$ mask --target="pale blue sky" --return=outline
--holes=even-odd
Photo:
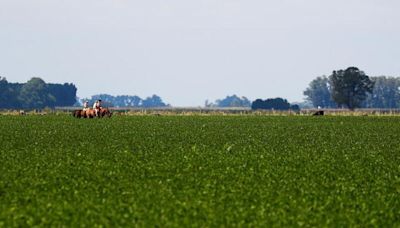
[[[174,106],[194,106],[203,105],[206,99],[213,100],[233,94],[250,98],[284,97],[292,101],[302,101],[302,93],[310,81],[317,76],[350,66],[357,66],[370,75],[385,75],[400,76],[400,1],[396,0],[198,0],[140,0],[0,0],[0,75],[13,82],[23,82],[34,76],[42,77],[46,82],[74,82],[78,88],[78,96],[85,97],[98,93],[139,95],[145,97],[156,93]]]

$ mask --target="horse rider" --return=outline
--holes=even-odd
[[[93,106],[93,108],[95,112],[95,116],[98,117],[99,115],[100,110],[101,108],[101,104],[102,100],[99,99],[98,101],[97,99]]]
[[[85,111],[89,109],[89,102],[86,100],[83,104],[83,111]]]

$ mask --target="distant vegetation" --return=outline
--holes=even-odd
[[[314,107],[331,108],[345,107],[350,109],[359,108],[400,108],[400,78],[382,76],[378,77],[369,77],[362,71],[354,67],[347,68],[349,69],[335,71],[328,77],[324,76],[318,77],[312,81],[304,92],[306,99],[312,103]]]
[[[75,85],[70,83],[58,84],[47,83],[40,78],[35,77],[24,83],[10,83],[4,78],[0,78],[0,109],[39,109],[47,107],[52,108],[58,106],[72,106],[76,101],[76,95],[77,89]]]
[[[258,99],[253,102],[251,108],[254,110],[264,109],[267,110],[296,110],[294,111],[300,110],[299,106],[297,105],[291,105],[286,99],[280,98],[271,98],[266,100]]]
[[[206,100],[205,107],[217,107],[221,108],[230,107],[250,107],[251,105],[251,101],[247,98],[243,96],[244,97],[238,97],[237,95],[233,95],[231,96],[227,96],[226,98],[217,100],[213,103],[209,103],[207,99],[207,102]]]
[[[298,110],[302,108],[347,108],[351,110],[358,108],[366,108],[395,109],[400,108],[400,78],[383,76],[375,77],[371,77],[356,67],[350,67],[344,70],[334,70],[330,76],[320,76],[310,82],[308,88],[304,91],[305,101],[290,104],[285,98],[279,98],[257,99],[253,102],[244,96],[240,97],[235,94],[213,102],[205,101],[205,107],[227,108],[231,107],[274,110]],[[24,83],[10,83],[4,78],[0,77],[0,109],[38,109],[71,106],[79,106],[87,99],[91,105],[96,100],[101,99],[104,106],[124,108],[125,107],[149,108],[160,107],[167,107],[171,106],[163,101],[161,97],[153,95],[144,99],[138,96],[126,95],[121,95],[115,96],[107,94],[98,94],[91,97],[79,100],[76,96],[77,89],[75,85],[71,83],[57,84],[47,83],[40,78],[35,77]]]
[[[144,108],[159,107],[165,107],[169,106],[162,101],[161,97],[154,95],[150,97],[143,99],[138,96],[132,96],[126,95],[114,96],[107,94],[97,94],[99,95],[94,95],[89,99],[84,99],[80,100],[83,101],[88,100],[90,104],[93,104],[96,100],[101,99],[103,103],[103,106],[112,107],[140,107]]]
[[[254,110],[262,109],[271,110],[298,110],[301,108],[346,108],[353,110],[356,108],[400,108],[400,78],[380,76],[381,77],[370,77],[356,67],[350,67],[346,69],[334,71],[329,77],[325,76],[318,77],[312,81],[304,92],[307,99],[303,102],[291,104],[284,98],[270,98],[265,100],[257,99],[252,102],[245,97],[239,97],[235,95],[226,97],[226,98],[217,100],[213,103],[206,102],[204,107],[250,107]]]

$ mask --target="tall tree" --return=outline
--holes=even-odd
[[[381,77],[371,77],[371,79],[374,83],[374,88],[372,94],[368,95],[368,96],[365,102],[365,107],[370,108],[398,108],[400,104],[400,78],[380,76]]]
[[[55,97],[56,101],[55,106],[70,106],[74,105],[77,99],[76,100],[76,95],[77,89],[75,85],[70,83],[66,83],[62,84],[47,84],[48,88],[48,91],[51,95]]]
[[[9,108],[9,102],[12,97],[11,98],[12,93],[11,93],[8,81],[4,78],[0,77],[0,108]]]
[[[22,104],[19,99],[20,92],[24,84],[20,83],[8,83],[7,99],[7,103],[6,108],[9,109],[17,109],[22,108]]]
[[[56,98],[52,95],[49,92],[47,84],[41,79],[36,77],[34,77],[22,86],[18,99],[19,99],[21,103],[23,108],[37,108],[54,107],[56,102]]]
[[[339,105],[343,105],[347,107],[351,110],[361,106],[362,102],[367,98],[368,93],[372,93],[374,84],[366,74],[362,71],[355,67],[350,67],[345,70],[334,71],[332,75],[329,77],[330,83],[332,87],[332,97],[335,102]]]
[[[322,77],[317,77],[317,78],[310,82],[309,87],[304,91],[304,95],[308,98],[305,98],[312,103],[314,107],[331,108],[332,108],[336,107],[336,103],[333,100],[331,94],[331,88],[329,83],[329,79],[325,76],[320,76]]]

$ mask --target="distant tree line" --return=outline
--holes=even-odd
[[[72,106],[76,101],[76,95],[77,89],[75,85],[70,83],[58,84],[47,83],[40,78],[36,77],[32,78],[26,83],[11,83],[6,80],[6,78],[0,77],[0,109],[34,109],[53,108],[57,106]]]
[[[237,95],[234,95],[230,96],[225,97],[227,98],[217,100],[213,103],[209,103],[207,100],[204,107],[216,107],[220,108],[233,107],[247,107],[252,109],[255,110],[263,109],[268,110],[298,110],[301,108],[297,105],[291,105],[286,99],[280,98],[270,98],[265,100],[259,99],[258,99],[253,102],[251,102],[248,98],[244,97],[238,97]]]
[[[244,97],[238,97],[237,95],[233,95],[231,96],[227,96],[226,98],[217,100],[213,103],[209,103],[208,100],[205,103],[205,107],[217,107],[221,108],[232,107],[249,107],[251,106],[251,102],[248,98]]]
[[[340,108],[345,107],[350,109],[361,108],[400,108],[400,78],[383,76],[375,77],[370,77],[356,67],[350,67],[344,70],[333,71],[330,76],[321,76],[311,81],[308,87],[304,92],[306,100],[303,104],[324,108]],[[41,109],[46,107],[53,108],[57,106],[65,106],[82,105],[77,100],[76,95],[77,89],[75,85],[70,83],[58,84],[47,83],[40,78],[36,77],[32,78],[26,83],[9,83],[6,78],[0,77],[0,109]],[[246,97],[240,97],[236,95],[232,95],[223,99],[219,99],[212,103],[206,102],[205,107],[250,107],[254,109],[287,110],[299,110],[299,105],[289,103],[286,99],[280,98],[272,98],[264,100],[258,99],[252,102]],[[82,99],[81,101],[88,100],[91,104],[96,100],[101,99],[104,106],[113,107],[140,107],[144,108],[155,107],[165,107],[170,105],[163,102],[160,96],[155,95],[143,99],[137,96],[121,95],[123,96],[114,96],[106,94],[93,95],[90,99]]]
[[[255,100],[252,104],[251,108],[254,110],[264,109],[265,110],[292,110],[296,111],[300,110],[300,108],[297,104],[293,105],[290,104],[286,99],[280,98],[270,98],[265,100],[259,99]]]
[[[160,96],[154,95],[150,97],[143,99],[138,96],[122,95],[117,96],[113,96],[108,94],[97,94],[99,95],[94,95],[90,98],[84,99],[81,100],[82,104],[85,101],[89,101],[90,104],[92,104],[97,100],[101,99],[102,101],[103,106],[108,107],[137,107],[141,108],[162,107],[166,107],[170,105],[164,103]]]
[[[312,103],[314,107],[329,108],[338,108],[345,107],[350,109],[359,108],[400,108],[400,78],[383,76],[377,77],[369,77],[362,71],[355,67],[350,67],[345,70],[334,71],[329,77],[325,76],[318,77],[312,81],[304,92],[306,99]]]

